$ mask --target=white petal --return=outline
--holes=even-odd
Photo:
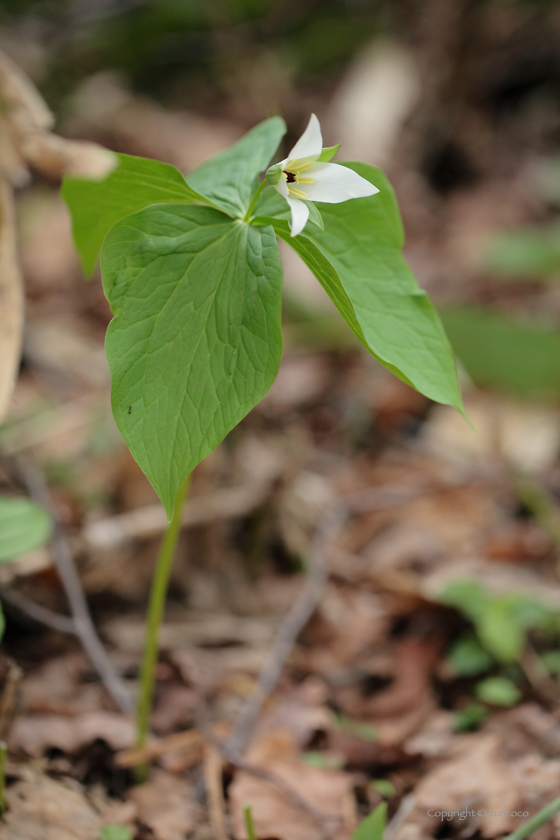
[[[291,230],[291,236],[294,237],[301,233],[307,223],[309,216],[309,209],[303,201],[294,198],[288,197],[287,201],[290,206],[292,215]]]
[[[323,143],[320,125],[316,116],[312,113],[308,126],[303,134],[289,153],[288,160],[299,160],[304,158],[313,157],[316,159],[322,151]]]
[[[276,184],[272,185],[277,192],[285,199],[288,200],[288,189],[287,180],[285,175],[281,174],[279,181]]]
[[[317,163],[303,174],[315,179],[315,183],[298,185],[298,187],[306,192],[309,200],[331,203],[339,203],[349,199],[370,196],[378,192],[378,188],[349,168],[337,164],[325,163]]]

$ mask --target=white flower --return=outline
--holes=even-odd
[[[376,187],[349,168],[336,164],[325,162],[318,162],[323,146],[320,124],[316,116],[312,113],[307,129],[292,149],[287,158],[269,169],[267,174],[269,182],[289,204],[291,211],[291,235],[296,236],[302,231],[308,220],[310,211],[305,201],[315,201],[331,203],[339,203],[349,199],[370,196],[379,191]]]

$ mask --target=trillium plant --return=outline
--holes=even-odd
[[[414,279],[402,256],[403,230],[391,185],[381,171],[364,163],[331,163],[339,147],[323,148],[319,121],[313,115],[305,132],[284,160],[269,166],[287,128],[280,117],[268,118],[229,149],[207,161],[187,177],[169,164],[122,154],[114,155],[115,168],[101,181],[65,178],[61,192],[72,214],[74,239],[86,273],[93,271],[99,255],[104,290],[114,316],[107,331],[106,350],[112,381],[112,411],[121,434],[164,505],[170,522],[158,558],[150,599],[147,634],[138,701],[138,745],[145,743],[149,727],[158,635],[189,476],[198,463],[211,452],[268,391],[277,375],[282,354],[281,307],[283,273],[276,239],[285,240],[309,267],[365,350],[400,379],[432,399],[462,409],[453,355],[434,307]]]

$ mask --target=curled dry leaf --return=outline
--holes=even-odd
[[[11,186],[5,178],[0,175],[0,422],[7,411],[18,368],[21,349],[23,318],[23,292],[22,279],[17,258],[14,212]]]
[[[277,730],[266,735],[253,745],[247,756],[248,762],[276,775],[296,791],[324,817],[335,838],[346,839],[355,826],[355,805],[352,793],[352,781],[350,776],[341,772],[320,769],[303,764],[300,760],[295,740],[288,732]],[[245,771],[238,771],[229,789],[229,803],[235,840],[246,840],[243,806],[251,804],[257,838],[277,837],[281,840],[320,840],[321,832],[318,823],[291,799],[288,793],[270,781],[262,779]]]

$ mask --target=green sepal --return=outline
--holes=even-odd
[[[341,146],[341,144],[337,144],[337,145],[329,147],[324,147],[321,152],[318,158],[317,157],[317,162],[328,162],[332,160],[337,153]]]
[[[318,226],[324,232],[324,224],[322,216],[320,212],[317,208],[314,203],[309,200],[303,200],[305,203],[309,210],[309,219],[307,220]]]
[[[282,164],[276,164],[268,168],[266,172],[266,177],[269,184],[274,185],[278,183],[282,174]]]

